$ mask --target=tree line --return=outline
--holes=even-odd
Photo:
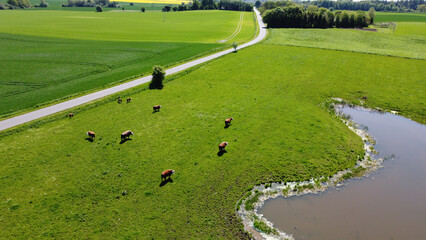
[[[117,8],[121,7],[119,3],[115,1],[111,2],[108,0],[68,0],[67,3],[63,3],[61,7],[98,7],[96,6],[111,8]],[[14,9],[31,8],[32,6],[29,0],[7,0],[7,4],[0,3],[0,10]],[[47,8],[49,5],[45,0],[41,0],[40,4],[33,5],[35,7]]]
[[[366,11],[372,7],[377,11],[396,12],[406,12],[417,11],[415,10],[422,11],[418,7],[425,4],[425,0],[408,0],[400,1],[402,0],[394,1],[362,1],[356,2],[347,0],[341,1],[321,0],[316,1],[303,1],[303,4],[308,5],[317,5],[318,7],[331,8],[335,10],[361,10]]]
[[[0,3],[0,10],[8,10],[19,9],[28,8],[32,7],[29,1],[30,0],[8,0],[6,4]],[[36,7],[45,8],[49,6],[49,5],[45,0],[41,0],[40,4],[37,4],[33,6]]]
[[[0,3],[0,10],[15,9],[23,8],[27,8],[31,7],[29,0],[7,0],[7,2],[6,4]]]
[[[201,2],[198,0],[193,0],[193,2],[188,4],[186,4],[182,3],[181,5],[172,7],[173,6],[164,6],[162,10],[162,11],[167,12],[174,10],[172,11],[178,11],[199,10],[211,10],[215,9],[222,10],[245,11],[252,11],[253,6],[249,3],[239,0],[219,0],[221,1],[217,2],[214,0],[201,0]]]
[[[119,3],[115,1],[111,2],[108,0],[68,0],[67,3],[63,3],[62,6],[63,7],[95,7],[97,6],[109,8],[119,8],[121,7]]]
[[[358,10],[367,11],[371,8],[373,8],[377,11],[392,12],[410,12],[414,11],[421,12],[425,12],[425,0],[408,0],[400,1],[402,0],[394,1],[360,1],[356,2],[351,0],[342,0],[338,1],[328,0],[320,0],[316,1],[303,1],[299,3],[306,8],[310,5],[314,5],[320,8],[326,8],[332,10],[345,10],[356,11]],[[269,9],[273,9],[277,7],[284,7],[288,5],[294,4],[294,2],[287,0],[280,0],[276,1],[267,1],[262,4],[260,8]],[[258,3],[256,1],[256,8]]]
[[[342,28],[362,28],[367,26],[374,21],[375,13],[374,9],[372,7],[367,14],[362,11],[353,12],[343,11],[331,11],[325,8],[319,8],[315,6],[306,9],[302,6],[293,4],[285,7],[278,7],[274,9],[265,11],[263,15],[263,20],[267,25],[268,28],[331,28],[335,27]]]

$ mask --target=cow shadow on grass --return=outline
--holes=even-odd
[[[216,154],[220,157],[223,156],[224,153],[228,153],[227,152],[226,150],[221,150]]]
[[[123,144],[128,141],[131,141],[133,139],[127,138],[126,139],[122,139],[120,142],[120,144]]]
[[[92,138],[88,137],[84,139],[88,141],[90,142],[93,142],[94,140]]]
[[[169,179],[164,180],[160,183],[159,187],[163,187],[165,185],[170,182],[174,182],[173,181],[171,178],[167,178]]]
[[[229,125],[225,125],[224,128],[225,129],[229,128],[231,126]]]

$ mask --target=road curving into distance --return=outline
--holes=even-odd
[[[151,81],[152,76],[151,75],[109,88],[86,95],[70,100],[27,113],[1,121],[0,122],[0,131],[1,131],[41,118],[93,101],[134,87]],[[231,48],[199,59],[188,62],[166,70],[166,76],[171,75],[176,73],[217,58],[233,52],[234,50]],[[257,9],[253,9],[256,15],[259,28],[259,33],[256,38],[242,45],[237,47],[237,50],[256,44],[265,38],[267,32],[259,12]]]

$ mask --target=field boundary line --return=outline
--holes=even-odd
[[[138,79],[92,93],[50,106],[33,111],[7,119],[0,122],[0,131],[1,131],[26,123],[60,112],[79,106],[122,91],[132,88],[151,81],[153,75],[149,75]],[[228,54],[234,52],[234,48],[230,48],[217,53],[179,65],[166,70],[166,75],[171,75],[220,57]],[[257,18],[257,23],[259,26],[259,33],[256,38],[237,47],[238,50],[251,46],[261,41],[266,37],[267,33],[259,11],[254,8]]]

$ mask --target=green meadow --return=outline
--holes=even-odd
[[[236,203],[253,185],[273,181],[295,181],[330,175],[354,165],[363,154],[363,144],[360,138],[348,129],[323,102],[333,97],[340,97],[351,103],[358,103],[366,97],[365,106],[398,111],[403,115],[426,124],[425,85],[426,68],[425,60],[361,53],[356,44],[344,51],[306,47],[285,46],[274,43],[286,40],[274,30],[267,41],[205,64],[177,77],[169,77],[163,90],[146,90],[146,85],[120,95],[133,97],[132,103],[105,102],[93,108],[80,108],[73,119],[64,118],[36,125],[23,131],[5,132],[0,139],[0,234],[5,238],[37,238],[160,239],[172,238],[181,239],[248,239],[235,212]],[[161,184],[160,175],[164,169],[176,169],[171,182]],[[126,130],[133,130],[132,140],[120,143],[120,133]],[[222,141],[230,142],[224,154],[219,154],[217,146]],[[85,133],[90,130],[97,132],[94,142],[87,141]],[[230,127],[224,129],[224,118],[235,118]],[[162,104],[160,112],[152,113],[152,105]]]
[[[398,23],[395,31],[388,30],[384,31],[373,32],[350,29],[272,29],[270,33],[273,36],[265,42],[269,44],[308,47],[337,50],[358,52],[405,57],[411,58],[426,59],[426,23],[407,23]]]
[[[271,29],[270,34],[273,36],[266,41],[267,44],[308,47],[324,49],[347,51],[394,56],[422,59],[426,59],[426,14],[400,13],[389,13],[377,12],[375,22],[398,22],[394,30],[392,26],[388,28],[376,28],[378,32],[365,31],[354,29]]]
[[[163,12],[105,12],[101,13],[76,11],[3,11],[0,17],[0,21],[7,23],[0,26],[0,32],[4,33],[46,37],[87,40],[122,41],[135,41],[176,42],[211,43],[215,43],[226,38],[231,35],[237,27],[240,17],[241,12],[229,11],[217,11],[197,11],[175,12],[161,13]],[[245,23],[241,32],[233,41],[238,42],[254,36],[253,13],[245,13]]]
[[[376,17],[375,22],[426,22],[426,14],[422,13],[398,13],[380,12],[376,12]]]
[[[170,66],[229,46],[232,41],[240,42],[250,40],[255,33],[253,13],[244,13],[243,27],[236,37],[224,43],[217,42],[230,36],[236,30],[240,17],[240,12],[222,11],[196,11],[171,13],[151,12],[142,13],[128,12],[107,12],[101,13],[78,11],[18,11],[1,11],[0,22],[5,23],[0,25],[0,71],[2,78],[0,82],[0,97],[4,98],[0,105],[0,116],[5,116],[65,98],[104,87],[110,84],[139,76],[149,74],[153,65]]]

